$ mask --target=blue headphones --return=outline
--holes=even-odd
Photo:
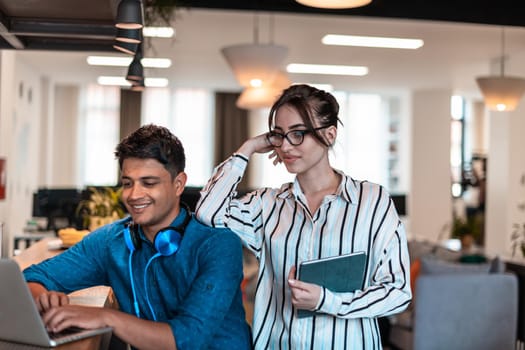
[[[181,206],[186,210],[186,214],[183,223],[179,226],[174,227],[170,226],[162,229],[157,232],[154,237],[153,244],[157,252],[148,261],[145,268],[144,277],[144,289],[146,293],[146,298],[150,310],[156,322],[156,316],[152,306],[149,300],[147,284],[147,271],[152,261],[158,257],[163,256],[169,256],[175,254],[179,248],[186,228],[191,219],[191,212],[187,204],[181,203]],[[137,300],[134,283],[132,264],[132,257],[134,252],[141,248],[141,241],[139,233],[139,226],[130,221],[125,227],[124,232],[124,237],[126,245],[130,252],[129,255],[129,270],[132,290],[134,301],[134,307],[136,316],[140,318],[140,311]]]

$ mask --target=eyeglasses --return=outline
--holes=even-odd
[[[290,144],[294,146],[298,146],[302,144],[304,140],[304,136],[307,134],[312,133],[316,131],[324,129],[329,127],[331,125],[325,126],[312,129],[298,130],[291,130],[284,134],[273,131],[267,132],[266,137],[270,144],[275,147],[281,147],[283,143],[285,138],[288,142]]]

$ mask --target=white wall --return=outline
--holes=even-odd
[[[6,158],[7,177],[6,200],[0,201],[0,221],[5,223],[3,253],[8,255],[13,251],[12,240],[14,235],[22,233],[28,221],[32,216],[33,193],[40,187],[75,187],[76,136],[78,112],[78,86],[59,86],[37,70],[17,58],[17,51],[1,50],[0,55],[0,157]]]
[[[0,221],[5,223],[4,229],[3,240],[2,250],[4,254],[9,250],[5,248],[5,243],[10,241],[7,236],[9,231],[9,227],[7,218],[9,217],[9,208],[8,204],[11,197],[10,174],[9,170],[11,159],[9,156],[11,147],[11,130],[13,102],[14,88],[13,84],[14,66],[14,53],[9,51],[0,51],[0,157],[5,158],[6,162],[7,177],[6,182],[6,199],[0,201]]]
[[[0,204],[0,221],[6,222],[4,235],[5,233],[7,241],[7,252],[11,251],[11,238],[14,234],[21,233],[27,221],[31,216],[32,204],[32,194],[37,185],[39,169],[40,145],[39,133],[41,120],[40,107],[41,103],[39,74],[30,67],[16,60],[16,51],[1,51],[0,112],[0,155],[7,159],[7,190],[5,202]]]

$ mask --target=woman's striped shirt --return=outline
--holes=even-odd
[[[240,154],[235,154],[216,168],[212,177],[203,189],[196,211],[197,218],[208,225],[230,227],[259,260],[259,268],[252,325],[254,349],[381,349],[379,329],[376,318],[401,312],[407,307],[411,299],[408,252],[405,231],[389,195],[383,187],[366,181],[360,182],[340,172],[342,180],[336,194],[326,196],[316,213],[310,213],[306,204],[306,198],[297,182],[285,184],[280,188],[262,188],[236,199],[236,187],[243,175],[249,159]],[[366,276],[361,290],[348,293],[335,293],[323,288],[316,316],[297,319],[297,311],[293,308],[287,278],[290,269],[305,260],[339,255],[363,250],[367,255]]]

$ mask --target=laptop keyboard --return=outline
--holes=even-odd
[[[51,339],[53,339],[62,338],[66,336],[73,335],[82,331],[83,329],[76,327],[70,327],[58,332],[48,332],[49,335]]]

